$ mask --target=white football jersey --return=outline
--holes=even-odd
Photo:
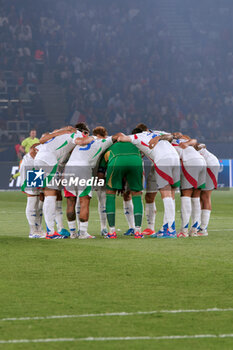
[[[181,160],[186,161],[192,159],[200,159],[200,154],[195,150],[193,146],[188,146],[187,148],[183,149],[180,147],[179,147],[181,143],[187,142],[189,140],[185,139],[182,139],[183,138],[179,139],[173,139],[172,144],[176,150]]]
[[[131,141],[136,146],[149,158],[153,160],[156,164],[160,159],[164,158],[168,158],[173,156],[177,156],[177,154],[169,141],[163,140],[159,141],[156,146],[152,149],[149,148],[149,141],[157,136],[161,136],[160,132],[159,134],[152,132],[143,132],[138,134],[132,135],[130,135]]]
[[[75,146],[74,140],[79,137],[82,137],[82,133],[79,131],[75,132],[77,133],[68,134],[64,134],[53,138],[43,144],[41,144],[38,152],[35,158],[36,161],[40,160],[44,161],[50,165],[54,165],[57,162],[62,163],[60,162],[64,162],[64,160],[74,148]]]
[[[34,164],[34,158],[31,157],[30,152],[26,153],[23,157],[22,162],[20,165],[20,170],[22,167],[23,166],[32,166],[33,168]],[[34,147],[39,151],[42,145],[42,144],[38,145]]]
[[[73,166],[77,165],[88,166],[94,168],[101,154],[108,148],[113,144],[112,138],[111,136],[104,139],[100,139],[96,137],[88,144],[84,146],[82,146],[76,145],[72,152],[68,162],[67,161],[67,166]]]
[[[204,158],[206,162],[207,166],[219,166],[219,161],[217,157],[206,149],[207,148],[204,148],[199,151],[198,151]]]
[[[25,154],[22,160],[20,167],[20,169],[24,166],[32,166],[32,168],[34,164],[34,160],[31,156],[29,152],[26,154]]]

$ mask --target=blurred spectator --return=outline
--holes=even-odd
[[[36,73],[38,81],[41,84],[43,80],[44,61],[44,51],[39,48],[37,49],[36,49],[34,57],[35,59]]]
[[[28,91],[26,86],[23,86],[21,89],[21,90],[19,94],[19,98],[21,101],[24,100],[30,100],[30,95]]]
[[[175,129],[189,134],[193,137],[220,139],[224,136],[229,140],[233,137],[231,129],[233,94],[233,37],[232,26],[233,2],[227,1],[223,3],[215,0],[188,2],[184,0],[174,0],[173,4],[178,25],[179,20],[183,21],[188,29],[190,42],[188,48],[178,44],[184,33],[172,33],[171,28],[176,21],[168,23],[169,18],[164,15],[164,4],[160,1],[148,0],[144,3],[140,0],[131,0],[112,2],[107,0],[91,2],[85,0],[73,1],[54,0],[37,2],[9,0],[2,0],[2,9],[0,17],[0,64],[4,74],[0,76],[0,91],[11,90],[10,95],[19,94],[32,100],[33,108],[41,102],[36,87],[34,96],[28,84],[43,84],[44,69],[53,71],[55,80],[63,89],[69,109],[69,114],[74,122],[85,120],[89,123],[105,124],[113,132],[121,128],[132,129],[136,123],[143,120],[153,128],[166,130]],[[14,92],[12,77],[4,78],[5,71],[12,71],[18,89]],[[13,114],[11,109],[7,114]]]
[[[2,75],[1,73],[0,76],[0,94],[3,94],[1,93],[5,94],[7,91],[7,82]]]

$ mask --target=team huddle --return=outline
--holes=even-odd
[[[211,191],[217,188],[217,180],[219,168],[219,160],[207,150],[204,144],[199,144],[196,140],[177,132],[173,133],[148,129],[145,124],[138,124],[129,136],[119,132],[112,136],[107,136],[107,131],[102,125],[93,129],[91,136],[88,126],[84,123],[79,123],[74,127],[68,126],[42,135],[39,143],[35,143],[24,157],[20,169],[21,189],[27,196],[26,215],[30,228],[29,237],[50,239],[69,238],[90,239],[95,237],[88,233],[89,209],[93,191],[97,193],[101,235],[106,238],[117,239],[115,220],[115,204],[117,191],[122,193],[124,211],[129,228],[124,235],[132,235],[136,238],[142,238],[146,235],[155,238],[168,238],[202,236],[208,236],[207,228],[209,223],[211,211]],[[164,208],[162,227],[156,233],[155,228],[156,209],[155,197],[160,192]],[[180,188],[181,210],[181,227],[177,232],[175,224],[175,191]],[[144,179],[146,183],[145,204],[145,213],[148,227],[142,232],[143,205],[142,196]],[[62,197],[62,190],[67,201],[66,213],[69,231],[63,227]],[[36,175],[35,179],[43,179],[39,187],[31,186],[28,181],[28,174],[32,170]],[[151,165],[149,173],[145,175],[143,163],[144,156],[150,160]],[[42,227],[42,218],[43,214],[46,225],[46,233]]]

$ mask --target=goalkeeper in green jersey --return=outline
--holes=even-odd
[[[131,191],[134,210],[135,228],[135,238],[143,238],[141,231],[141,227],[143,211],[142,199],[143,181],[143,171],[142,158],[139,150],[130,142],[122,143],[124,142],[117,142],[108,148],[108,149],[104,154],[100,162],[99,169],[99,177],[106,175],[106,210],[109,227],[109,232],[107,237],[112,239],[117,238],[115,227],[115,202],[116,192],[123,189],[123,184],[126,180]]]

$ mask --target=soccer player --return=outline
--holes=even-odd
[[[198,228],[197,235],[200,236],[208,236],[207,228],[209,223],[212,208],[211,197],[212,191],[217,188],[218,175],[220,167],[219,161],[218,161],[217,157],[207,150],[205,144],[197,144],[196,149],[204,158],[206,162],[207,167],[206,176],[206,184],[205,188],[201,189],[200,199],[201,203],[201,218],[200,227]]]
[[[194,148],[197,142],[195,139],[190,139],[190,138],[179,133],[174,133],[175,138],[173,139],[172,144],[178,153],[181,160],[181,166],[182,170],[181,175],[181,229],[177,236],[178,237],[188,237],[197,236],[197,230],[200,223],[200,197],[201,189],[205,188],[206,172],[206,164],[204,159]],[[190,218],[191,216],[192,221],[190,230],[188,230]]]
[[[73,174],[79,181],[76,183],[69,184],[66,188],[65,195],[67,199],[67,214],[68,224],[72,238],[77,238],[75,214],[75,205],[78,197],[80,202],[79,225],[79,239],[83,239],[96,238],[93,236],[89,235],[87,231],[88,227],[89,211],[89,206],[92,195],[92,185],[88,184],[92,177],[94,169],[97,163],[99,158],[104,151],[116,141],[119,134],[107,137],[107,132],[105,128],[100,125],[93,130],[93,136],[87,137],[83,139],[77,138],[75,141],[76,146],[73,151],[65,167],[64,176],[70,182],[69,174]],[[81,183],[82,180],[83,186]]]
[[[157,188],[156,177],[155,168],[153,164],[150,169],[150,171],[146,179],[146,184],[145,205],[145,214],[147,222],[147,227],[143,232],[144,235],[146,235],[150,236],[155,233],[154,227],[155,229],[156,209],[155,198],[158,190]]]
[[[98,203],[98,209],[100,221],[101,231],[101,236],[105,237],[108,233],[107,224],[106,205],[106,187],[104,183],[104,186],[94,186],[93,189],[94,190],[96,191]],[[100,156],[98,160],[98,161],[93,171],[93,175],[94,177],[98,177],[98,172]],[[102,136],[107,137],[107,133],[106,132],[105,136],[103,132]],[[97,136],[96,134],[95,132],[95,136]]]
[[[132,200],[134,209],[135,231],[134,238],[142,238],[141,229],[142,217],[143,209],[141,196],[143,187],[142,182],[143,173],[142,160],[140,153],[135,146],[130,143],[117,142],[110,147],[105,153],[100,163],[99,172],[99,176],[103,177],[106,170],[106,206],[107,218],[109,226],[109,232],[107,236],[108,238],[113,239],[117,238],[115,226],[115,202],[116,192],[123,189],[123,181],[125,178],[132,195]]]
[[[60,166],[68,160],[70,153],[75,146],[75,139],[79,137],[83,137],[83,133],[87,132],[87,126],[83,123],[78,123],[75,128],[71,127],[66,127],[45,135],[40,139],[41,145],[35,157],[35,168],[39,169],[45,174],[44,185],[44,193],[45,197],[43,209],[44,216],[47,228],[47,239],[51,239],[64,238],[59,233],[55,232],[54,228],[56,213],[56,203],[58,186],[55,181],[58,174],[57,172]]]
[[[98,210],[100,219],[101,231],[101,236],[105,237],[108,233],[107,224],[106,205],[106,189],[104,185],[103,187],[95,188],[96,194],[97,194],[98,204]]]
[[[133,135],[119,137],[118,141],[131,142],[135,145],[151,160],[155,167],[156,181],[159,190],[164,204],[164,212],[163,227],[156,233],[151,235],[151,237],[166,238],[176,238],[175,223],[175,208],[173,198],[173,188],[179,186],[180,182],[179,158],[177,154],[174,150],[169,141],[173,138],[171,135],[163,135],[148,131],[141,132],[141,129],[137,128],[133,130]]]
[[[27,219],[29,216],[29,211],[37,213],[36,214],[35,222],[36,228],[30,230],[34,232],[29,235],[30,238],[41,238],[46,236],[42,227],[43,204],[44,200],[44,194],[41,189],[39,192],[38,189],[32,188],[28,188],[26,182],[27,170],[33,170],[34,166],[34,159],[36,154],[40,147],[40,144],[34,144],[30,149],[30,151],[24,156],[22,164],[20,168],[21,182],[21,190],[28,195],[26,211],[27,213]],[[69,235],[68,231],[64,229],[63,225],[62,214],[62,198],[61,191],[57,191],[56,208],[55,220],[56,222],[58,232],[63,235]],[[29,193],[32,196],[38,195],[38,202],[33,203],[34,199],[29,197]],[[45,136],[47,133],[42,135]]]
[[[32,146],[27,154],[23,158],[20,168],[21,190],[27,195],[26,216],[30,227],[29,238],[44,238],[45,236],[41,224],[42,219],[40,195],[40,190],[37,188],[27,188],[26,182],[26,178],[27,170],[32,170],[34,166],[34,160],[35,156],[39,149],[40,145],[41,144],[37,143]]]
[[[147,236],[154,234],[155,232],[154,227],[155,229],[156,209],[155,198],[158,190],[157,187],[156,181],[155,168],[153,164],[152,163],[150,170],[150,171],[146,179],[146,183],[145,204],[145,214],[147,222],[147,228],[143,231],[143,235],[149,235]],[[138,123],[135,128],[141,130],[141,132],[145,131],[144,132],[149,130],[147,126],[143,123]],[[155,132],[158,133],[160,132]]]

